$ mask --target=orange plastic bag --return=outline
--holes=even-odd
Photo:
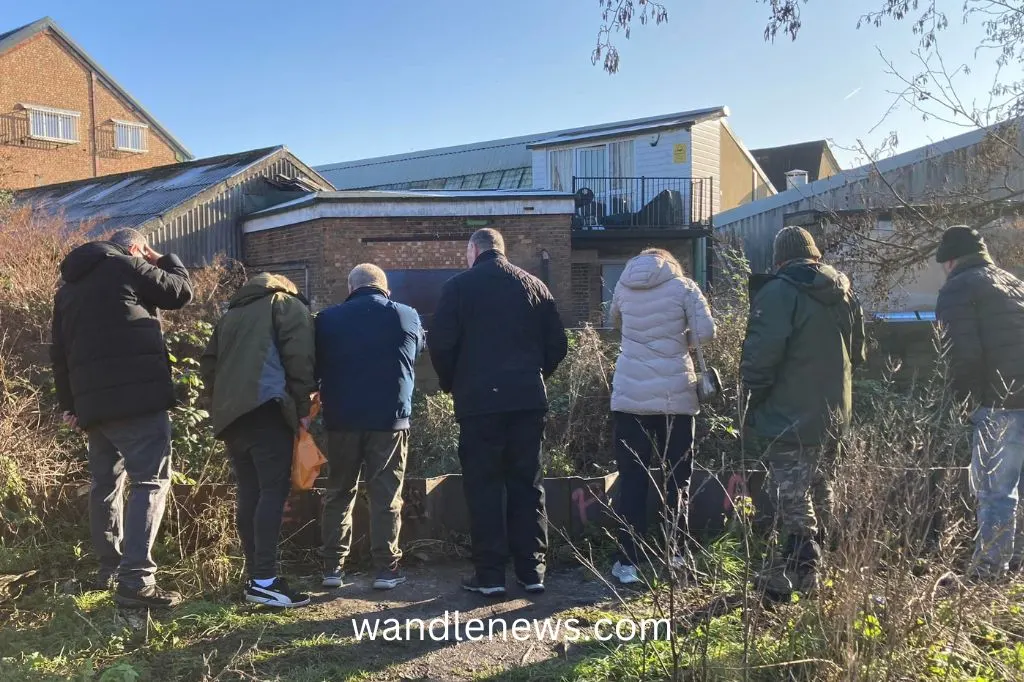
[[[312,489],[322,467],[327,461],[309,431],[300,424],[296,435],[293,454],[292,471],[292,486],[294,490],[308,490]],[[319,394],[313,400],[309,416],[311,420],[316,417],[320,409]]]

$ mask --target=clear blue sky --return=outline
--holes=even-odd
[[[732,127],[750,148],[826,138],[850,147],[861,137],[873,143],[889,130],[899,131],[902,150],[959,132],[936,122],[922,124],[919,115],[901,110],[868,135],[890,105],[896,80],[886,75],[877,48],[909,68],[916,41],[906,23],[880,29],[854,29],[859,14],[882,0],[811,0],[804,10],[804,28],[798,40],[767,44],[761,39],[767,8],[753,0],[664,0],[671,13],[668,25],[637,27],[630,41],[620,37],[621,72],[611,77],[589,61],[600,19],[597,0],[364,0],[302,0],[184,0],[165,2],[109,0],[102,4],[73,0],[0,0],[0,31],[49,15],[199,157],[283,143],[313,165],[726,104],[730,106]],[[970,98],[986,92],[991,71],[973,63],[978,31],[957,26],[944,37],[948,63],[970,62],[977,71],[962,83]],[[957,25],[961,0],[946,1]],[[840,149],[837,153],[846,165],[855,157]]]

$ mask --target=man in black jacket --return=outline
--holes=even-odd
[[[971,483],[977,498],[978,534],[969,576],[982,580],[997,578],[1007,570],[1024,568],[1024,525],[1019,517],[1018,500],[1022,492],[1021,477],[1024,472],[1024,304],[1024,282],[995,266],[979,233],[965,226],[953,226],[944,233],[935,258],[947,271],[947,281],[939,292],[936,313],[946,335],[954,389],[961,398],[970,397],[977,408],[972,419],[975,428],[972,446]]]
[[[442,389],[454,395],[456,416],[460,426],[459,455],[470,519],[475,575],[464,582],[464,588],[492,597],[505,594],[505,569],[510,549],[517,579],[529,592],[543,592],[547,538],[544,493],[540,460],[547,403],[545,380],[552,375],[567,353],[567,337],[551,294],[543,282],[507,260],[502,235],[491,228],[474,232],[467,247],[469,270],[450,279],[443,288],[428,339],[428,349]]]
[[[116,578],[115,600],[125,606],[164,607],[177,605],[181,595],[159,588],[155,583],[156,566],[150,553],[161,523],[171,475],[171,427],[168,410],[176,403],[169,362],[157,309],[178,309],[192,301],[192,288],[188,272],[176,255],[158,255],[139,231],[126,229],[114,233],[108,241],[89,242],[71,251],[61,264],[62,285],[55,296],[51,353],[57,394],[67,425],[87,431],[91,479],[90,522],[92,540],[100,562],[99,584],[106,587]],[[126,515],[122,508],[122,492],[126,474],[131,480]]]

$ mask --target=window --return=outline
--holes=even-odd
[[[32,105],[22,105],[28,111],[29,121],[29,136],[34,139],[62,143],[78,143],[78,126],[79,112],[70,111]]]
[[[569,192],[573,191],[572,183],[574,174],[573,151],[571,148],[566,150],[557,150],[549,152],[550,176],[550,188],[555,191]]]
[[[609,315],[611,303],[615,288],[624,270],[625,263],[607,263],[601,265],[602,297],[603,325],[607,327],[611,326],[611,321]]]
[[[147,141],[148,126],[141,123],[114,120],[114,148],[119,151],[140,152],[148,152]]]

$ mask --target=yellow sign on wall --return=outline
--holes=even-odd
[[[682,164],[687,162],[688,156],[688,145],[685,143],[678,143],[673,145],[673,164]]]

